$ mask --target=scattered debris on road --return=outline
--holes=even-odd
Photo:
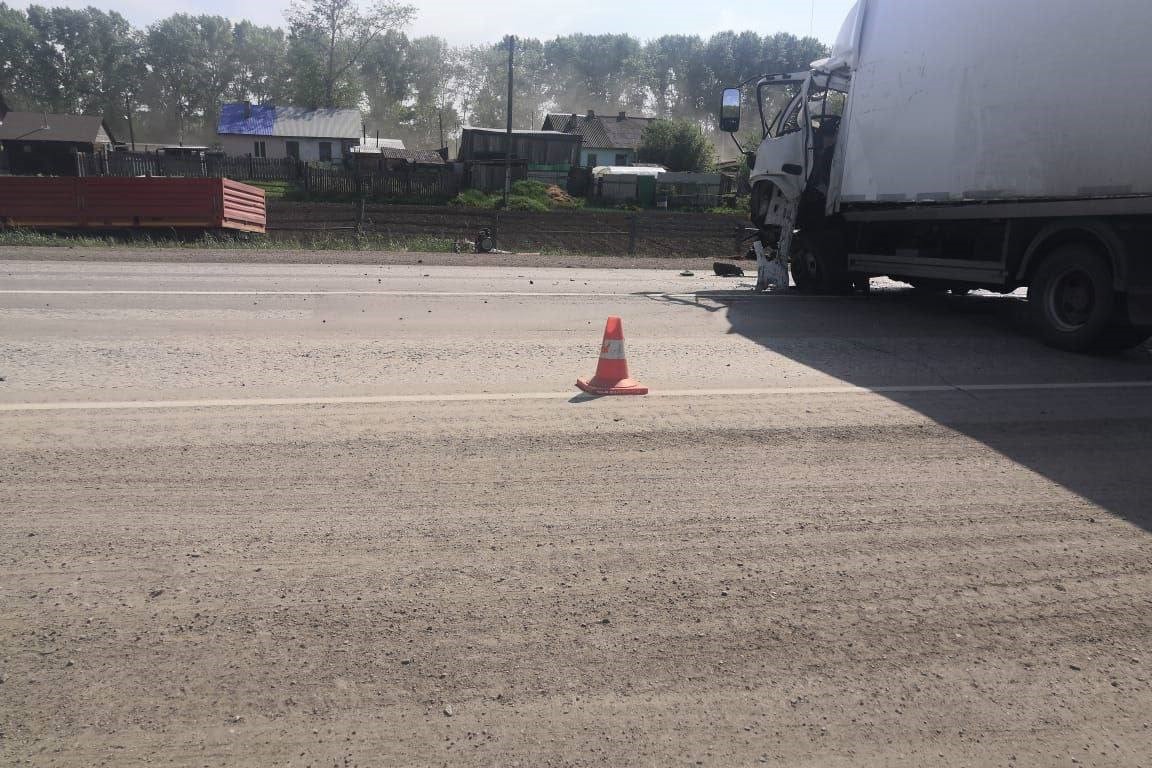
[[[745,273],[742,268],[736,265],[723,262],[713,262],[713,270],[716,276],[723,277],[743,277]]]

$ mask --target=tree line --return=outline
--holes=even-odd
[[[507,46],[501,43],[456,46],[437,36],[409,37],[404,31],[417,9],[384,0],[301,0],[287,12],[285,28],[230,21],[222,16],[176,13],[140,30],[116,12],[31,5],[26,11],[0,2],[0,91],[13,109],[103,115],[118,138],[127,136],[129,109],[138,141],[212,142],[221,101],[362,108],[369,132],[405,140],[412,147],[439,147],[441,131],[452,137],[461,125],[501,127],[505,120]],[[694,121],[711,127],[720,87],[764,72],[797,71],[827,52],[815,38],[728,31],[709,36],[669,35],[643,41],[628,34],[570,34],[546,40],[517,39],[513,120],[516,128],[538,128],[546,112],[618,111]]]

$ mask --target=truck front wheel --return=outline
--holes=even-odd
[[[805,236],[801,235],[793,239],[789,260],[792,279],[797,289],[804,292],[817,291],[821,284],[820,266],[815,252]]]
[[[1040,265],[1029,284],[1028,300],[1031,313],[1045,342],[1058,348],[1079,352],[1092,350],[1103,337],[1113,320],[1115,304],[1111,267],[1105,256],[1087,245],[1069,244],[1056,249]]]
[[[792,240],[789,261],[792,277],[797,289],[807,292],[845,293],[851,291],[852,283],[847,268],[847,253],[842,233],[834,230],[821,231],[805,231],[796,234]]]

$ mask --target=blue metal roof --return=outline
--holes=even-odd
[[[247,105],[243,103],[226,103],[221,106],[217,134],[262,135],[267,136],[274,135],[275,117],[276,108],[271,105]],[[245,117],[247,109],[249,117]]]
[[[290,106],[250,105],[240,102],[222,104],[217,133],[224,134],[304,138],[359,139],[363,131],[361,113],[356,109],[334,109],[330,108],[310,109]]]

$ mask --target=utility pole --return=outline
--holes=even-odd
[[[440,138],[439,147],[446,148],[444,137],[443,118],[443,114],[442,110],[438,110],[439,134]]]
[[[134,133],[132,110],[129,94],[125,94],[126,119],[127,119],[130,137],[130,143],[132,151],[136,152]]]
[[[507,130],[505,146],[505,180],[503,198],[504,207],[506,210],[510,193],[512,172],[511,167],[511,159],[513,144],[512,126],[513,122],[513,70],[515,43],[515,37],[510,35],[506,39],[508,50],[508,82],[507,105]]]

